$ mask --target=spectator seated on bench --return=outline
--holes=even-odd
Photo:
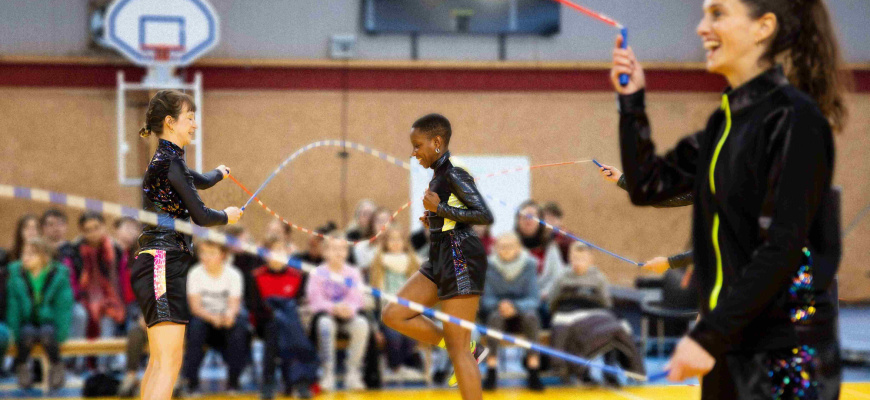
[[[323,373],[320,383],[321,389],[332,392],[335,388],[335,367],[336,339],[339,331],[344,331],[349,337],[348,355],[346,365],[345,387],[351,390],[360,390],[365,388],[361,372],[362,363],[370,333],[369,323],[365,317],[359,314],[364,302],[360,290],[350,288],[343,284],[331,281],[327,276],[332,272],[352,281],[354,286],[362,285],[363,281],[359,270],[344,263],[348,255],[348,244],[344,239],[333,235],[326,238],[326,262],[315,269],[309,276],[306,290],[311,309],[315,314],[312,325],[312,332],[318,345],[320,359],[323,365]]]
[[[611,312],[612,301],[606,276],[595,267],[593,255],[590,248],[578,241],[570,245],[569,258],[571,268],[565,270],[556,282],[552,292],[550,308],[553,312],[551,345],[555,348],[589,359],[604,355],[607,363],[619,363],[626,369],[643,373],[642,357],[634,344],[630,329]],[[566,383],[575,376],[585,383],[592,382],[587,368],[567,363],[560,359],[553,359],[553,367]],[[605,373],[605,379],[608,384],[616,385],[620,383],[617,378]]]
[[[537,311],[539,307],[539,296],[537,278],[537,261],[522,246],[517,234],[511,232],[499,236],[495,245],[495,254],[489,257],[489,265],[486,273],[485,290],[480,302],[481,312],[485,319],[488,327],[501,331],[522,332],[526,339],[536,343],[540,325]],[[485,390],[494,390],[497,385],[497,374],[499,341],[487,340],[490,351],[487,361],[488,369],[483,385]],[[540,359],[538,353],[529,353],[527,359],[529,374],[527,384],[529,389],[539,391],[544,389],[539,377]]]
[[[15,359],[15,369],[19,384],[23,388],[30,388],[33,383],[33,371],[30,357],[31,351],[36,344],[40,344],[47,354],[50,365],[48,377],[49,389],[56,390],[63,386],[65,378],[65,368],[60,357],[60,346],[68,336],[74,301],[67,268],[53,259],[53,251],[49,243],[40,238],[32,238],[25,243],[20,261],[9,264],[9,280],[7,286],[7,324],[15,340],[17,351]]]
[[[271,315],[257,319],[257,326],[265,343],[263,363],[263,380],[261,388],[261,399],[270,400],[274,398],[276,389],[275,375],[276,369],[276,359],[281,359],[281,369],[284,380],[284,394],[290,397],[292,389],[295,385],[299,398],[306,399],[314,396],[309,386],[317,381],[317,373],[318,363],[316,351],[305,332],[301,322],[297,302],[302,293],[303,275],[298,271],[280,262],[269,260],[267,264],[258,268],[253,272],[257,288]],[[275,257],[282,258],[286,256],[286,246],[284,241],[277,238],[269,238],[264,245]],[[296,365],[290,369],[295,360]]]
[[[199,382],[199,370],[205,355],[204,346],[208,345],[212,348],[221,352],[223,360],[228,366],[227,390],[234,391],[239,390],[239,378],[249,358],[250,353],[248,349],[249,335],[247,315],[241,311],[241,301],[243,293],[243,279],[241,273],[228,262],[227,249],[218,243],[205,241],[198,244],[197,252],[201,262],[190,270],[187,281],[187,292],[192,316],[187,328],[187,338],[182,371],[184,379],[179,380],[183,388],[184,382],[192,393],[197,391]]]

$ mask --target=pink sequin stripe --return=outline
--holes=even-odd
[[[153,252],[154,262],[154,267],[153,272],[155,299],[160,299],[166,292],[166,252],[163,250],[157,250]]]

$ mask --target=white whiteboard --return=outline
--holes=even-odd
[[[458,165],[463,167],[476,178],[489,174],[520,167],[526,168],[523,170],[480,180],[476,183],[494,216],[494,223],[491,229],[492,235],[496,236],[507,231],[513,230],[515,212],[520,203],[530,198],[531,177],[528,168],[531,164],[526,156],[475,156],[453,155],[454,165]],[[411,157],[410,191],[411,205],[409,226],[414,230],[420,229],[423,224],[418,220],[424,211],[422,198],[434,171],[430,169],[424,169],[415,159]]]

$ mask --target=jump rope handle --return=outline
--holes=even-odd
[[[594,159],[592,160],[594,164],[600,168],[603,168],[603,165],[599,162],[596,160]]]
[[[621,48],[626,50],[628,41],[627,38],[628,35],[626,27],[621,27],[620,32],[622,37],[622,41]],[[619,82],[621,86],[626,86],[629,82],[629,78],[630,78],[628,74],[620,74],[619,78]]]

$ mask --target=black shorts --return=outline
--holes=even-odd
[[[835,341],[813,345],[802,345],[796,348],[767,351],[756,353],[731,353],[717,359],[712,371],[702,378],[702,400],[736,399],[763,400],[782,398],[810,400],[831,400],[839,398],[839,391],[841,380],[841,366],[839,358],[839,344]]]
[[[180,251],[146,250],[138,254],[131,268],[131,282],[134,293],[148,327],[163,322],[170,322],[184,324],[189,323],[190,315],[186,290],[188,269],[193,258],[191,254]]]
[[[420,272],[436,284],[439,299],[444,300],[463,295],[482,295],[484,287],[487,264],[487,257],[484,246],[474,232],[470,228],[458,231],[454,230],[444,232],[432,233],[430,239],[429,260],[421,266]]]

